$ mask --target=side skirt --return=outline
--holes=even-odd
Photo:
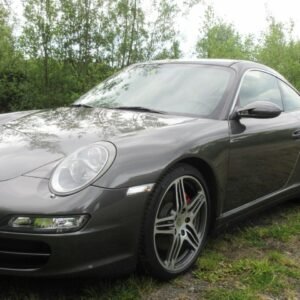
[[[242,220],[249,216],[276,205],[282,202],[293,199],[295,197],[300,196],[300,184],[293,184],[293,185],[270,194],[266,196],[262,197],[231,210],[223,213],[216,219],[215,228],[213,228],[217,231],[222,230],[232,223],[234,223]]]

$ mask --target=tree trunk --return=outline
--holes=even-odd
[[[128,66],[131,62],[131,58],[133,49],[133,44],[135,36],[135,31],[134,33],[136,23],[137,15],[137,0],[134,1],[133,13],[133,17],[131,30],[130,43],[128,51],[127,64]]]
[[[121,48],[122,54],[121,67],[122,69],[125,65],[125,60],[127,49],[128,31],[128,15],[129,5],[129,1],[126,2],[125,23],[125,29],[123,41]]]

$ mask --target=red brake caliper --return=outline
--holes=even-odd
[[[185,193],[186,203],[189,204],[191,203],[191,199],[187,193]]]

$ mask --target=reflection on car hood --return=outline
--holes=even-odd
[[[0,114],[0,125],[3,124],[4,124],[17,119],[33,113],[37,111],[22,111],[20,112],[15,112],[3,114]]]
[[[102,140],[112,140],[117,137],[140,134],[144,131],[177,124],[193,120],[193,118],[126,111],[101,109],[79,108],[61,108],[59,109],[35,112],[5,124],[0,125],[0,181],[8,180],[29,172],[42,166],[59,159],[72,152],[79,147]]]

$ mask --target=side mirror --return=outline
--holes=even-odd
[[[244,107],[237,110],[236,113],[238,118],[274,118],[280,115],[282,111],[280,107],[273,103],[268,101],[256,101],[249,104]]]

